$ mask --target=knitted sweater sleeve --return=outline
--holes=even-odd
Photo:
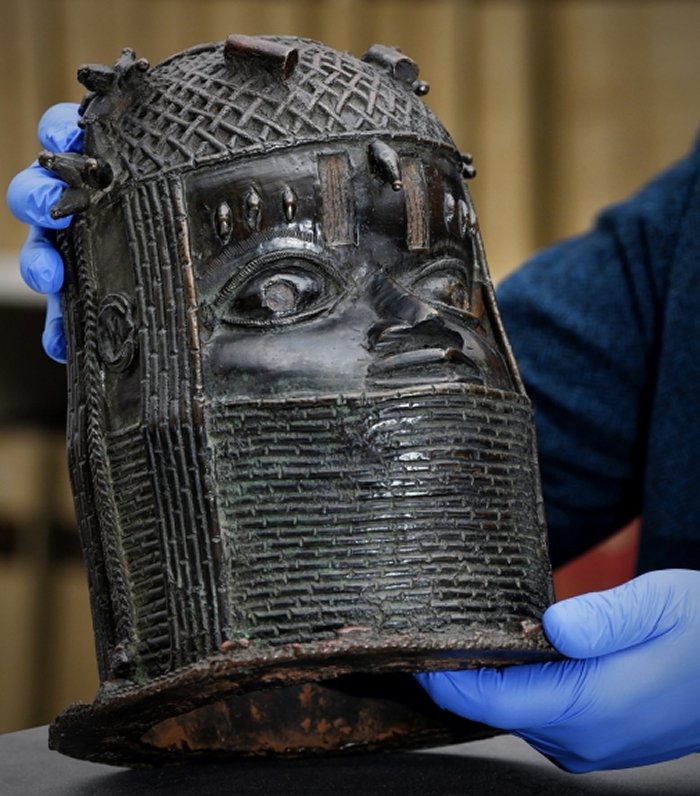
[[[664,173],[631,198],[604,211],[589,232],[542,251],[502,283],[498,291],[499,308],[535,412],[542,480],[553,564],[557,566],[587,549],[641,513],[650,419],[666,313],[666,298],[678,251],[679,232],[698,170],[699,148],[692,155]]]

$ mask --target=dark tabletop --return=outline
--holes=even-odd
[[[667,763],[635,769],[578,775],[563,773],[517,738],[505,736],[422,752],[386,753],[291,761],[267,761],[190,765],[158,769],[126,770],[74,760],[48,750],[46,726],[0,736],[0,795],[7,796],[135,796],[165,794],[169,796],[213,796],[239,794],[369,794],[451,794],[508,796],[536,794],[616,796],[668,796],[700,794],[700,754]]]

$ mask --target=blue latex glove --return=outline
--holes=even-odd
[[[512,667],[422,674],[416,676],[439,706],[466,717],[514,732],[562,768],[574,772],[631,767],[670,759],[700,750],[700,571],[667,570],[645,574],[615,589],[568,599],[549,607],[543,618],[545,632],[553,645],[570,660]]]
[[[9,208],[19,220],[30,225],[29,235],[20,252],[20,271],[25,282],[34,290],[47,294],[47,313],[42,343],[47,354],[56,361],[65,362],[66,352],[60,296],[64,275],[62,259],[53,244],[53,230],[65,228],[71,223],[71,217],[55,220],[51,218],[50,211],[67,186],[53,174],[35,163],[15,176],[8,189],[7,200]],[[38,134],[41,147],[52,152],[70,151],[81,152],[83,143],[83,131],[77,127],[78,115],[78,105],[71,103],[62,103],[49,108],[40,120]]]

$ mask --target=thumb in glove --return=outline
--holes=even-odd
[[[646,574],[615,589],[565,600],[550,607],[542,618],[546,635],[567,660],[504,668],[416,675],[437,704],[460,715],[514,732],[565,770],[580,772],[641,765],[674,758],[700,749],[700,579],[700,571],[668,570]]]

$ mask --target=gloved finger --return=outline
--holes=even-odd
[[[683,570],[668,570],[664,572],[648,573],[611,590],[582,595],[552,605],[544,614],[543,625],[546,635],[558,651],[571,658],[587,658],[605,655],[628,648],[660,636],[677,625],[680,617],[678,612],[691,601],[679,600],[679,584],[683,578]]]
[[[84,131],[77,126],[80,117],[78,113],[79,106],[75,103],[63,102],[50,107],[42,116],[38,127],[38,134],[40,143],[43,148],[52,152],[82,152]]]
[[[29,234],[20,251],[19,259],[21,275],[27,285],[38,292],[47,293],[57,293],[63,285],[64,273],[63,262],[51,239],[47,230],[41,227],[30,226]]]
[[[441,707],[470,719],[508,730],[545,724],[558,719],[566,708],[575,702],[583,680],[585,663],[578,661],[558,661],[531,665],[431,673],[424,673],[416,676],[433,700]]]
[[[31,225],[53,229],[64,229],[72,222],[72,216],[58,219],[53,219],[50,214],[51,209],[58,201],[68,185],[35,162],[28,168],[18,173],[11,181],[7,193],[7,203],[12,213],[21,221]]]
[[[49,357],[60,363],[66,363],[66,346],[61,303],[61,297],[59,293],[52,293],[47,296],[47,306],[45,326],[42,337],[42,342],[44,350]]]

